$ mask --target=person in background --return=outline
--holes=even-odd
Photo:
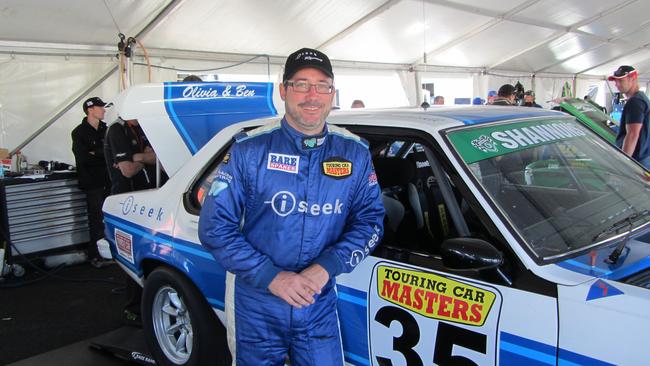
[[[485,103],[489,105],[493,104],[494,99],[497,97],[497,92],[494,90],[489,90],[487,96],[487,103]]]
[[[319,50],[304,48],[293,53],[287,58],[279,90],[286,112],[283,119],[236,136],[230,151],[224,157],[200,214],[199,237],[202,244],[230,274],[227,278],[227,287],[234,285],[234,319],[236,344],[231,351],[237,365],[283,365],[288,355],[292,365],[340,365],[344,363],[337,311],[336,275],[350,272],[375,248],[382,236],[384,212],[380,191],[367,143],[356,135],[326,122],[335,93],[333,70],[328,57]],[[228,309],[233,300],[225,299]]]
[[[535,98],[535,94],[533,90],[527,90],[524,94],[524,102],[522,106],[531,107],[542,108],[542,106],[536,103]]]
[[[156,155],[137,120],[126,120],[119,119],[108,127],[104,144],[104,153],[111,181],[111,194],[118,194],[147,189],[156,188],[156,175],[155,171]],[[123,309],[123,314],[126,324],[141,325],[140,316],[140,306],[142,294],[142,288],[130,276],[126,276],[126,299]]]
[[[623,65],[618,68],[612,75],[608,77],[608,81],[614,81],[616,86],[621,93],[625,94],[627,100],[622,113],[619,130],[616,140],[616,145],[622,149],[625,153],[642,164],[645,168],[650,170],[650,101],[643,91],[639,91],[638,75],[637,71],[633,66]]]
[[[433,104],[436,105],[443,105],[445,104],[445,100],[443,96],[437,95],[439,96],[435,96]]]
[[[191,74],[191,75],[186,76],[182,81],[185,82],[201,82],[203,81],[199,76]]]
[[[363,101],[361,100],[354,100],[351,105],[351,108],[355,109],[356,108],[365,108],[365,105]]]
[[[515,96],[516,90],[514,86],[510,84],[503,84],[499,89],[496,97],[491,104],[493,105],[510,106],[514,106]]]
[[[97,241],[104,237],[104,229],[102,207],[105,199],[110,192],[110,182],[104,156],[103,144],[107,126],[102,120],[105,114],[105,103],[98,97],[92,97],[83,102],[82,109],[86,115],[78,126],[71,131],[72,145],[72,151],[75,158],[79,188],[85,193],[86,197],[89,232],[89,241],[87,249],[87,255],[90,262],[95,268],[100,268],[109,262],[102,259],[97,248]]]

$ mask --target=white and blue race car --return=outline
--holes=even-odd
[[[345,360],[350,365],[637,365],[650,364],[650,246],[650,175],[639,165],[575,119],[562,113],[530,108],[481,106],[461,108],[378,110],[332,113],[328,120],[368,140],[386,209],[385,236],[352,273],[337,277],[338,307]],[[143,323],[153,356],[160,365],[201,365],[228,361],[227,334],[226,272],[197,239],[198,214],[215,174],[236,133],[276,120],[279,116],[232,124],[236,120],[275,114],[269,84],[204,83],[198,84],[168,83],[132,87],[118,97],[113,113],[125,119],[138,119],[170,179],[158,189],[110,196],[104,206],[106,236],[112,258],[143,287]]]

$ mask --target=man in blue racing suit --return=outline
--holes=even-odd
[[[234,273],[234,309],[236,348],[233,357],[239,365],[283,365],[287,354],[293,366],[310,365],[343,365],[343,359],[336,304],[335,276],[353,270],[374,248],[382,237],[384,210],[367,143],[356,135],[325,122],[334,98],[333,72],[327,55],[312,49],[301,49],[288,57],[279,92],[285,103],[286,113],[282,120],[236,136],[231,150],[225,155],[202,209],[199,224],[199,238],[228,272]]]

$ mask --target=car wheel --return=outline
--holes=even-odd
[[[231,363],[225,335],[225,329],[198,289],[182,274],[169,268],[162,267],[153,271],[146,279],[143,294],[142,309],[143,325],[148,345],[157,365],[227,365]]]

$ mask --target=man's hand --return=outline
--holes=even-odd
[[[277,296],[296,308],[300,308],[314,303],[313,295],[316,293],[320,293],[320,287],[307,277],[296,273],[286,271],[282,271],[276,275],[268,287],[272,294]]]
[[[299,274],[309,279],[318,286],[318,294],[320,291],[325,285],[329,279],[329,274],[321,265],[317,264],[313,264],[306,268]]]

